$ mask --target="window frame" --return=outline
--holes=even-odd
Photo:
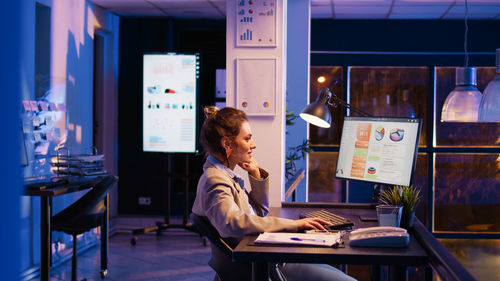
[[[491,238],[496,239],[500,238],[500,233],[446,232],[434,232],[434,205],[435,183],[435,158],[438,153],[446,153],[477,154],[483,153],[500,154],[500,146],[438,146],[435,141],[437,117],[441,110],[436,108],[436,67],[456,67],[462,65],[464,54],[452,52],[352,52],[311,51],[311,63],[310,68],[317,67],[342,67],[343,89],[347,103],[350,99],[350,82],[349,69],[354,66],[375,67],[427,67],[429,71],[429,92],[427,98],[427,111],[422,118],[427,119],[426,138],[426,146],[419,146],[418,153],[426,154],[427,158],[428,175],[426,191],[427,195],[427,202],[424,202],[427,208],[427,228],[436,238]],[[494,67],[495,53],[469,53],[474,67]],[[313,152],[339,152],[339,145],[319,145],[311,144],[310,146]],[[342,203],[346,202],[349,185],[349,181],[342,181]],[[347,109],[342,107],[342,115],[347,116]],[[308,125],[308,135],[311,126]]]

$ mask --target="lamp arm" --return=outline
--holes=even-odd
[[[374,116],[358,108],[351,105],[338,97],[333,93],[331,93],[331,96],[328,102],[326,103],[330,106],[335,107],[337,103],[351,110],[356,113],[360,114],[362,116],[369,117]]]

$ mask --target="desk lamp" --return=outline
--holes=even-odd
[[[332,92],[327,88],[322,88],[316,100],[305,107],[299,115],[303,119],[307,122],[322,128],[327,128],[331,127],[330,122],[331,117],[329,107],[336,108],[339,104],[360,115],[366,117],[371,117],[372,115],[362,110],[351,105],[338,97]],[[380,184],[374,184],[373,189],[373,195],[372,199],[374,202],[378,202],[379,195],[384,186]]]
[[[305,107],[299,115],[303,119],[307,122],[322,128],[327,128],[331,127],[330,122],[331,117],[329,107],[336,108],[339,104],[358,114],[362,116],[373,116],[366,112],[351,105],[338,97],[332,92],[327,88],[322,88],[316,100]]]

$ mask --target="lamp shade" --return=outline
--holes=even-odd
[[[493,80],[491,80],[485,89],[480,105],[479,110],[479,122],[500,122],[500,47],[496,51],[496,74]]]
[[[458,67],[456,70],[456,87],[449,94],[446,99],[442,109],[441,122],[478,122],[478,114],[479,106],[482,96],[476,85],[476,69],[472,67]]]
[[[303,109],[299,116],[307,122],[322,128],[330,128],[330,118],[331,118],[329,109],[327,103],[329,99],[331,94],[328,89],[322,89],[319,95],[316,100]]]

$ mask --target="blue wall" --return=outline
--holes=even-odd
[[[0,185],[2,192],[0,199],[0,209],[2,216],[0,223],[0,241],[2,241],[2,249],[0,253],[0,270],[2,280],[18,280],[20,271],[20,256],[19,251],[20,241],[19,232],[20,228],[19,217],[19,202],[21,186],[20,143],[19,144],[20,122],[11,122],[7,120],[17,120],[20,106],[20,95],[22,87],[21,78],[21,53],[20,48],[22,44],[21,40],[23,15],[22,11],[24,7],[21,1],[9,1],[3,4],[0,20],[0,26],[3,26],[4,38],[9,40],[2,47],[0,54],[1,68],[0,82],[3,107],[0,111],[0,120],[3,120],[1,142],[3,149],[0,167]]]
[[[50,156],[55,154],[54,149],[59,144],[72,148],[79,154],[83,148],[93,146],[94,34],[98,28],[110,33],[119,27],[117,17],[104,11],[86,0],[71,1],[61,0],[43,1],[25,0],[10,2],[20,3],[16,9],[9,7],[10,3],[4,11],[7,17],[2,17],[2,26],[8,26],[6,36],[10,42],[4,46],[13,50],[2,50],[1,54],[8,57],[2,60],[2,68],[7,65],[3,61],[19,61],[14,65],[8,64],[7,70],[2,71],[2,93],[13,99],[11,104],[5,106],[12,111],[9,117],[1,120],[16,120],[17,122],[6,122],[7,126],[15,126],[15,132],[6,131],[7,135],[20,134],[21,118],[24,124],[29,166],[21,170],[19,165],[2,160],[2,173],[7,172],[11,180],[19,181],[18,185],[2,191],[2,200],[7,200],[8,191],[17,191],[17,196],[8,200],[16,214],[11,215],[4,211],[3,224],[4,218],[15,219],[17,224],[15,233],[18,240],[8,244],[9,239],[2,239],[7,246],[15,245],[16,253],[9,260],[19,261],[14,278],[6,278],[5,280],[18,280],[19,276],[28,277],[31,272],[36,272],[40,259],[40,198],[34,197],[20,196],[22,177],[48,175]],[[49,153],[45,156],[39,155],[35,158],[32,119],[39,115],[56,113],[59,119],[55,119],[58,128],[62,128],[61,139],[50,140]],[[33,100],[42,98],[46,100],[65,105],[66,110],[38,113],[27,111],[21,114],[21,100]],[[53,198],[53,215],[68,206],[85,193],[84,191]],[[53,242],[60,242],[61,249],[71,249],[71,237],[60,232],[53,232]],[[96,235],[86,233],[79,247],[97,241]],[[104,80],[115,80],[114,73],[104,73]],[[57,250],[53,257],[54,265],[62,259]],[[13,90],[3,87],[10,84],[3,81],[6,77],[9,83],[17,83]],[[35,83],[37,74],[43,74],[43,84]],[[13,137],[10,141],[17,141],[13,144],[19,146],[19,138]],[[63,251],[64,257],[71,255],[71,250]],[[40,3],[47,3],[40,14]],[[5,162],[9,164],[10,170],[4,168]],[[21,150],[17,149],[7,150],[16,153]],[[20,161],[17,153],[15,160]],[[117,51],[109,51],[112,53],[117,55]],[[15,171],[19,175],[13,178]],[[42,164],[35,165],[35,160]],[[0,279],[4,280],[3,271]],[[4,76],[5,72],[12,77]],[[22,74],[17,79],[13,77]],[[44,86],[40,92],[40,85]],[[2,203],[2,207],[9,206]],[[1,229],[13,229],[5,227]]]

